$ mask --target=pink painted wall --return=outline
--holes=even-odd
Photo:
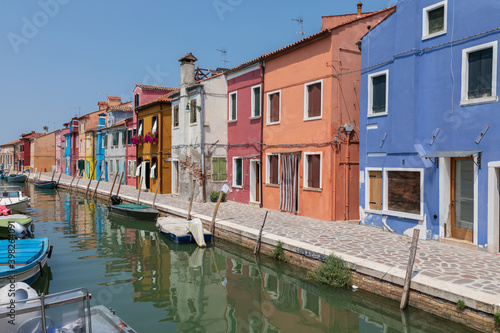
[[[253,142],[261,142],[261,117],[255,119],[251,118],[252,94],[251,90],[253,86],[261,85],[262,81],[262,70],[259,68],[250,72],[228,79],[228,94],[237,91],[237,121],[228,121],[228,145],[229,143],[227,162],[227,168],[228,184],[232,185],[233,177],[233,157],[243,157],[243,183],[242,188],[232,188],[232,192],[228,194],[228,200],[245,203],[249,203],[250,199],[250,159],[260,159],[260,145],[256,143],[242,146],[231,146],[231,145],[248,143]],[[227,119],[229,119],[229,98],[228,101],[228,112]],[[241,72],[246,71],[243,68]],[[261,87],[261,96],[262,94],[262,85]]]
[[[128,169],[129,161],[135,161],[137,157],[137,148],[135,145],[131,144],[126,146],[126,152],[127,156],[126,158],[127,162],[126,163],[127,172],[126,183],[128,185],[136,186],[136,177],[133,175],[129,175],[128,173]],[[137,116],[135,112],[133,112],[133,119],[129,121],[126,121],[125,125],[127,129],[128,134],[128,130],[132,130],[136,129],[137,125]]]
[[[135,97],[136,94],[139,94],[139,104],[142,105],[146,104],[168,93],[168,91],[160,91],[144,89],[140,87],[135,87],[134,91],[133,92],[133,96],[134,98],[132,102],[132,105],[134,105]]]
[[[64,173],[65,158],[64,154],[65,148],[64,135],[65,135],[69,132],[69,128],[65,128],[58,130],[56,133],[56,160],[59,160],[59,169],[56,170],[57,173]]]

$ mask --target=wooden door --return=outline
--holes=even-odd
[[[254,168],[255,176],[255,185],[254,183],[255,189],[255,200],[256,202],[260,202],[260,162],[255,162],[255,170]]]
[[[474,216],[474,160],[467,158],[451,158],[451,200],[450,204],[451,214],[451,232],[452,238],[473,242]]]

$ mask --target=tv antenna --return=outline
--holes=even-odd
[[[295,21],[301,24],[301,30],[300,32],[296,32],[296,33],[301,35],[301,39],[304,38],[305,32],[304,34],[303,23],[303,19],[301,18],[295,18],[291,20],[294,21]]]
[[[226,67],[226,65],[229,61],[226,60],[227,52],[226,50],[216,49],[217,51],[221,52],[221,54],[225,57],[223,58],[225,59],[221,60],[224,64],[224,67]]]
[[[78,109],[78,117],[80,117],[80,115],[81,107],[72,107],[72,109]],[[76,113],[75,116],[76,118]]]

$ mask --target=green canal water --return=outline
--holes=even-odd
[[[139,332],[345,332],[472,332],[465,327],[410,308],[402,318],[398,303],[361,291],[338,290],[308,281],[303,270],[265,257],[255,258],[249,250],[219,240],[204,250],[191,245],[183,246],[175,245],[158,233],[153,223],[122,220],[108,216],[105,203],[100,200],[87,200],[83,196],[63,190],[41,190],[28,183],[24,190],[31,198],[31,205],[27,213],[33,217],[36,236],[47,236],[54,247],[52,257],[34,286],[39,292],[52,293],[80,287],[88,288],[92,295],[92,305],[102,304],[113,308],[124,321]]]

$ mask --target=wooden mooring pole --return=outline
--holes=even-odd
[[[92,179],[94,176],[97,163],[97,161],[96,161],[93,168],[92,175],[90,177],[87,188],[85,194],[85,196],[87,196],[90,186]]]
[[[117,193],[116,191],[116,196],[118,196],[120,191],[121,185],[123,180],[124,172],[122,172],[118,186]]]
[[[217,203],[215,207],[213,216],[210,228],[210,232],[212,233],[212,239],[214,238],[215,224],[216,218],[218,211],[219,206],[223,196],[227,191],[224,188],[220,191]],[[227,185],[224,186],[227,187]]]
[[[70,184],[69,189],[71,189],[73,182],[77,174],[75,172],[75,174]]]
[[[97,184],[94,191],[93,197],[95,198],[96,196],[98,187],[102,178],[102,174],[100,174]]]
[[[142,177],[141,177],[139,186],[139,190],[137,200],[137,204],[139,204],[141,191],[142,185]]]
[[[108,200],[108,204],[110,203],[112,194],[115,184],[118,174],[119,173],[116,173],[114,179],[111,190],[110,189]]]
[[[266,212],[263,223],[262,224],[259,233],[254,250],[254,256],[257,252],[261,252],[260,251],[261,240],[262,234],[266,220],[267,219],[268,211],[266,211]]]
[[[420,229],[414,229],[410,255],[407,268],[405,279],[404,287],[400,307],[401,311],[405,309],[408,303],[410,288],[411,278],[413,270],[414,263],[416,255],[418,241]]]
[[[56,169],[54,168],[52,176],[51,181],[53,181]]]
[[[193,179],[193,185],[192,194],[190,199],[190,203],[187,218],[187,220],[191,220],[191,211],[193,203],[194,195],[195,191],[195,187],[196,181],[197,180]]]
[[[62,176],[62,174],[61,172],[58,178],[57,185],[59,185],[61,176]]]
[[[160,183],[161,183],[161,176],[158,181],[158,183],[156,189],[154,198],[152,206],[152,208],[155,208],[155,203],[157,196],[158,191]]]
[[[76,191],[80,180],[82,177],[79,176],[77,179],[76,186],[75,184],[75,189]]]

